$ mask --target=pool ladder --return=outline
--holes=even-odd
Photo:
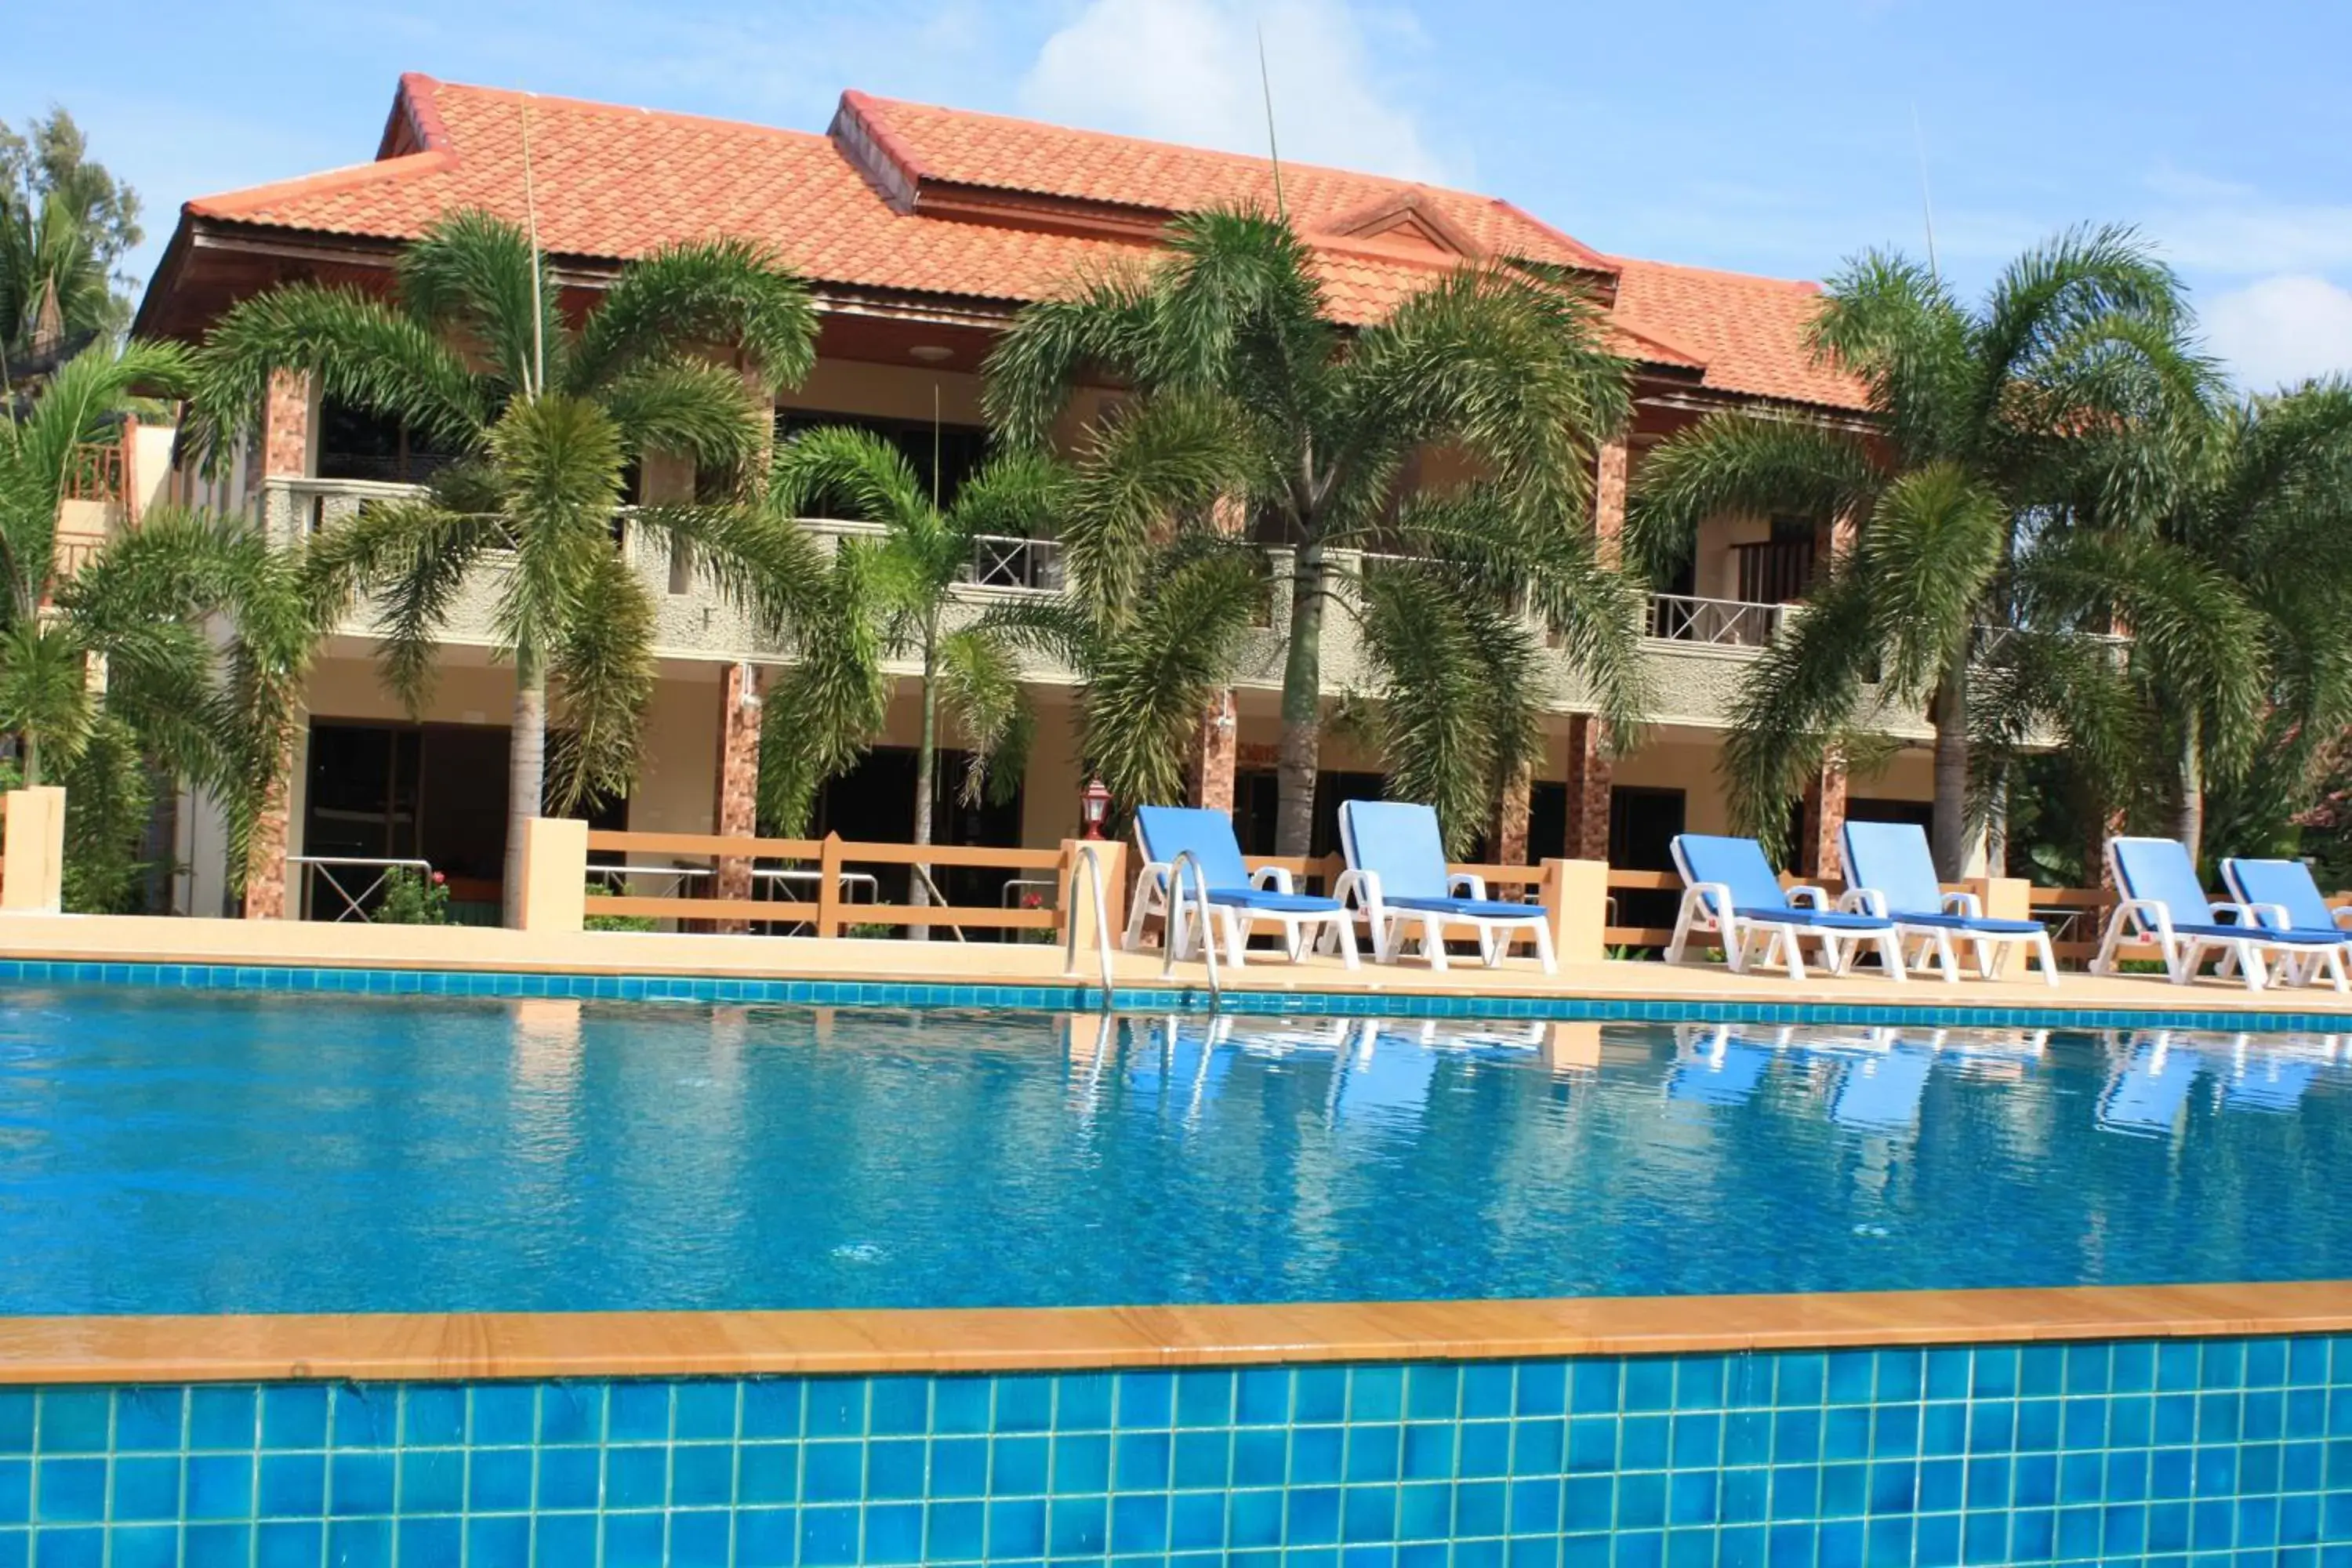
[[[1098,846],[1081,842],[1071,869],[1063,906],[1071,913],[1066,923],[1065,976],[1077,974],[1077,907],[1082,867],[1087,877],[1087,890],[1091,893],[1100,968],[1101,1010],[1111,1011],[1115,981],[1104,878]],[[1192,869],[1197,923],[1206,967],[1213,1013],[1222,1008],[1222,991],[1204,871],[1192,851],[1181,851],[1169,868],[1170,898],[1163,938],[1163,980],[1173,974],[1177,951],[1178,913],[1186,866]]]

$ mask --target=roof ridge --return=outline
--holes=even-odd
[[[1063,125],[1028,117],[868,94],[857,89],[845,89],[845,98],[854,91],[861,101],[882,110],[905,108],[1029,129],[1064,137],[1093,139],[1146,148],[1177,148],[1192,154],[1238,163],[1264,166],[1268,161],[1260,156],[1181,142]],[[1507,206],[1499,199],[1449,185],[1321,163],[1286,160],[1282,167],[1357,180],[1376,181],[1402,189],[1431,192]]]
[[[1823,287],[1818,280],[1779,278],[1765,274],[1629,256],[1609,255],[1602,258],[1615,266],[1639,266],[1682,273],[1769,286],[1801,292],[1818,294],[1823,292]]]
[[[202,216],[234,218],[245,212],[295,195],[327,194],[374,183],[395,184],[457,166],[457,159],[454,150],[446,147],[376,160],[271,183],[191,198],[183,205],[183,212]]]
[[[828,139],[822,133],[756,121],[638,105],[621,104],[563,94],[549,94],[520,89],[446,81],[426,78],[437,91],[450,90],[508,100],[519,100],[595,113],[607,118],[634,118],[721,127],[801,143],[818,143]]]

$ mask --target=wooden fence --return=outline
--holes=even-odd
[[[819,839],[760,838],[712,835],[592,830],[587,837],[589,852],[694,858],[712,861],[719,884],[734,879],[749,884],[753,862],[776,860],[812,874],[815,898],[774,899],[592,894],[586,900],[587,915],[646,918],[699,924],[740,925],[756,922],[805,923],[819,937],[839,936],[846,924],[1053,931],[1059,928],[1055,908],[856,902],[843,898],[844,875],[876,867],[977,868],[1066,883],[1067,861],[1062,849],[843,841],[836,834]],[[668,868],[656,866],[592,867],[590,871],[658,879]]]

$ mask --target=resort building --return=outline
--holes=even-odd
[[[994,337],[1023,305],[1150,246],[1172,215],[1223,205],[1274,205],[1267,162],[847,93],[822,134],[456,85],[413,74],[402,79],[373,162],[186,204],[134,331],[194,341],[236,300],[296,278],[386,289],[399,251],[440,216],[468,207],[524,216],[527,137],[538,231],[572,310],[583,310],[623,262],[665,243],[723,233],[764,240],[809,279],[823,318],[814,373],[778,398],[779,428],[851,421],[900,438],[920,471],[950,490],[983,455],[980,368]],[[1866,418],[1860,385],[1812,359],[1805,340],[1814,286],[1605,255],[1500,199],[1334,170],[1285,165],[1286,212],[1316,250],[1331,308],[1346,323],[1371,322],[1450,267],[1501,257],[1538,263],[1582,284],[1602,306],[1614,346],[1636,364],[1637,419],[1596,461],[1592,527],[1612,535],[1646,449],[1712,408],[1762,401],[1823,422]],[[1562,855],[1663,869],[1670,835],[1724,824],[1716,763],[1738,679],[1835,544],[1829,519],[1724,516],[1648,614],[1656,702],[1646,744],[1612,759],[1580,709],[1578,673],[1564,664],[1526,818],[1501,823],[1491,858]],[[299,873],[283,885],[255,877],[248,913],[299,913],[304,860],[421,858],[448,876],[462,902],[495,909],[503,846],[509,677],[479,618],[453,625],[432,710],[412,717],[382,687],[362,614],[319,661],[282,828]],[[661,596],[661,683],[648,717],[650,765],[609,825],[679,833],[750,832],[761,672],[782,656],[747,633],[685,562],[653,558],[624,531],[621,544]],[[404,431],[322,399],[302,376],[279,374],[256,440],[218,473],[158,472],[154,432],[142,437],[136,469],[176,500],[247,513],[281,536],[319,529],[421,480],[441,458]],[[1198,795],[1234,808],[1246,848],[1272,847],[1280,604],[1224,716],[1203,724]],[[1073,832],[1084,781],[1073,746],[1066,673],[1034,669],[1039,738],[1017,803],[972,812],[944,799],[943,842],[1047,845]],[[857,775],[827,791],[816,826],[851,838],[905,839],[912,818],[914,700],[904,686],[888,730]],[[1869,778],[1823,777],[1808,795],[1801,861],[1811,867],[1845,814],[1924,820],[1931,790],[1925,723],[1912,721],[1905,748]],[[210,915],[227,903],[217,816],[192,799],[177,814],[178,909]],[[1059,579],[1053,540],[986,541],[971,565],[973,601],[1051,591]],[[1378,790],[1373,763],[1336,735],[1324,744],[1328,802]],[[1338,701],[1359,678],[1347,616],[1325,632],[1326,700]],[[648,460],[637,479],[643,500],[691,495],[687,467]]]

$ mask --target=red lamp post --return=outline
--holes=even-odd
[[[1112,801],[1112,795],[1097,774],[1091,777],[1082,793],[1080,800],[1085,839],[1100,840],[1103,837],[1102,828]]]

